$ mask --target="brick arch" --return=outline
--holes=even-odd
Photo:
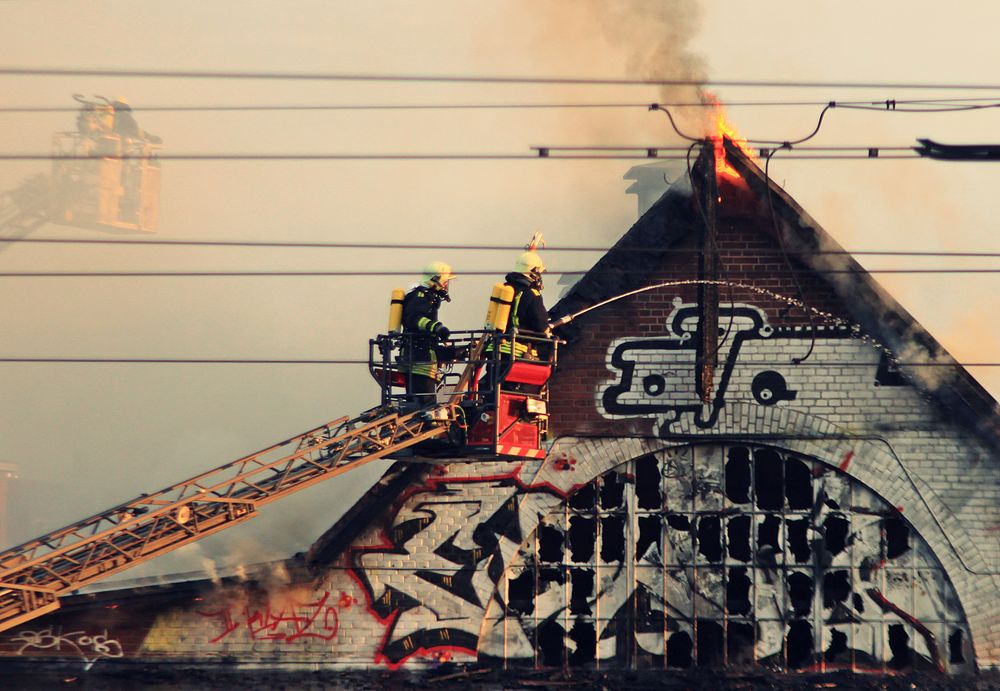
[[[981,553],[965,533],[954,529],[960,523],[926,485],[921,486],[917,478],[908,479],[903,462],[895,453],[889,440],[873,435],[855,435],[821,418],[789,408],[775,408],[739,403],[727,405],[711,435],[700,432],[681,440],[621,437],[560,437],[528,485],[547,488],[551,491],[520,494],[517,515],[522,543],[501,542],[485,567],[498,587],[508,576],[511,562],[522,545],[533,536],[542,518],[558,508],[573,492],[623,464],[653,452],[678,450],[687,446],[726,441],[771,446],[835,467],[898,509],[914,531],[928,544],[955,590],[968,623],[977,660],[983,662],[993,621],[984,607],[982,614],[967,604],[983,597],[987,603],[1000,596],[1000,588],[995,587],[984,593],[984,583],[967,570],[988,570]],[[485,610],[479,637],[481,647],[489,622],[492,605]],[[965,566],[955,551],[961,549]]]

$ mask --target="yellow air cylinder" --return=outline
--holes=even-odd
[[[500,301],[500,297],[504,284],[502,283],[497,283],[493,286],[483,327],[486,330],[493,330],[495,321],[497,309]]]
[[[392,289],[388,323],[388,331],[391,333],[401,331],[403,311],[403,303],[405,295],[404,291],[399,288]]]
[[[505,332],[507,327],[514,296],[514,288],[509,285],[503,285],[498,298],[497,307],[493,327],[499,332]]]

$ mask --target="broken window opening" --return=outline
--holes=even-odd
[[[775,450],[768,448],[755,450],[754,457],[754,488],[757,507],[762,510],[778,511],[783,508],[784,502],[783,461]]]
[[[785,464],[785,496],[788,502],[788,507],[793,510],[809,510],[813,505],[812,470],[809,465],[799,459],[787,458]]]
[[[561,563],[563,559],[563,549],[564,535],[560,530],[553,526],[541,524],[538,529],[538,555],[541,562],[548,562]]]
[[[604,475],[602,479],[600,494],[601,508],[604,510],[610,510],[615,509],[621,506],[624,498],[625,483],[619,479],[619,474],[613,471]]]
[[[848,570],[837,570],[826,573],[823,578],[823,605],[825,609],[831,609],[837,603],[842,603],[846,601],[851,591],[851,585]]]
[[[904,520],[900,517],[892,516],[885,519],[883,523],[886,540],[886,559],[893,559],[901,555],[910,549],[909,538],[909,528]]]
[[[949,646],[949,662],[952,664],[960,664],[965,662],[963,647],[963,629],[955,629],[948,640]]]
[[[569,504],[570,508],[581,511],[590,511],[594,509],[596,494],[596,488],[592,482],[579,489],[570,497]]]
[[[590,604],[590,599],[594,593],[594,570],[585,568],[573,568],[570,572],[571,584],[570,613],[576,615],[588,615],[593,613]]]
[[[747,574],[747,569],[742,567],[734,567],[729,570],[729,576],[727,581],[726,608],[730,615],[747,615],[751,612],[750,591],[752,584],[751,580]]]
[[[750,529],[752,516],[748,515],[741,515],[730,518],[727,522],[727,543],[729,556],[734,559],[745,562],[749,562],[751,558],[750,533]]]
[[[802,670],[819,661],[834,665],[902,669],[931,661],[914,649],[912,627],[865,606],[866,590],[877,588],[904,610],[918,612],[942,632],[938,639],[916,638],[954,666],[966,663],[966,624],[949,581],[927,545],[897,511],[860,484],[824,462],[777,449],[743,444],[643,456],[629,461],[582,487],[537,526],[534,541],[514,558],[524,565],[508,571],[506,617],[520,620],[535,648],[530,660],[545,666],[585,666],[612,659],[631,667],[751,667],[757,664]],[[891,583],[916,570],[928,584],[926,599],[916,604]]]
[[[569,665],[574,666],[583,666],[593,663],[596,657],[596,646],[597,640],[595,622],[577,619],[569,633],[569,637],[575,644],[575,649],[569,656]]]
[[[577,563],[590,561],[594,553],[594,548],[596,540],[596,519],[588,517],[575,515],[570,518],[569,539],[572,561]]]
[[[823,524],[824,546],[831,556],[839,554],[846,548],[850,525],[844,514],[837,512],[828,515]]]
[[[800,669],[807,666],[812,662],[813,654],[813,639],[812,626],[805,620],[795,620],[790,623],[786,640],[787,664],[789,669]]]
[[[662,530],[662,523],[659,516],[655,515],[648,516],[640,516],[637,522],[639,534],[636,544],[635,553],[635,562],[640,563],[653,546],[659,546],[660,537]],[[659,561],[659,550],[657,549],[655,556],[656,560]]]
[[[548,667],[562,667],[564,663],[565,639],[565,630],[556,620],[547,620],[538,628],[538,641],[537,648],[540,654],[539,664]]]
[[[601,560],[605,563],[620,562],[624,561],[626,544],[625,539],[625,517],[620,515],[601,518]]]
[[[722,560],[722,547],[721,518],[717,515],[702,515],[698,521],[698,552],[711,562],[717,562]]]
[[[686,631],[680,631],[670,635],[667,642],[667,663],[669,667],[687,669],[691,667],[692,663],[692,654],[693,646],[691,637]]]
[[[811,522],[809,518],[804,518],[796,520],[788,520],[786,523],[788,534],[789,547],[794,557],[796,563],[805,563],[809,561],[812,553],[808,538],[808,534]]]
[[[733,447],[729,451],[725,474],[725,489],[726,495],[731,502],[738,504],[745,504],[750,502],[751,475],[750,466],[750,450],[746,447]]]
[[[659,510],[662,505],[662,498],[660,487],[662,480],[657,459],[652,454],[639,459],[635,462],[636,472],[635,490],[639,509]]]

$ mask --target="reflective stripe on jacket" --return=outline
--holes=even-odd
[[[441,296],[435,291],[425,286],[417,286],[404,296],[402,322],[404,334],[408,335],[409,351],[404,350],[407,343],[404,339],[404,347],[398,367],[402,371],[437,379],[439,375],[438,358],[435,347],[437,342],[435,331],[442,325],[438,318],[438,312],[441,302]]]

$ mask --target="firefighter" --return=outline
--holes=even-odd
[[[81,104],[76,121],[78,136],[78,152],[83,155],[97,154],[95,155],[117,154],[118,152],[108,135],[112,134],[114,112],[112,106],[107,103],[99,103],[86,100],[82,95],[76,94],[73,98]]]
[[[407,371],[406,390],[411,400],[419,403],[422,407],[436,402],[436,390],[440,377],[438,363],[455,358],[455,349],[444,344],[450,337],[450,331],[438,318],[438,311],[442,301],[450,301],[449,284],[455,277],[449,265],[440,261],[434,261],[425,266],[422,284],[415,287],[404,297],[402,321],[403,333],[409,337],[404,340],[404,351],[401,356],[400,369]]]
[[[510,317],[510,328],[529,331],[538,335],[551,336],[548,315],[541,293],[544,286],[542,274],[546,269],[537,252],[532,249],[524,252],[517,259],[514,271],[505,275],[505,283],[515,288]],[[528,349],[528,344],[516,343],[514,347],[514,355],[521,358]],[[510,344],[506,343],[507,351],[501,344],[501,352],[510,352]]]
[[[122,139],[123,148],[128,146],[127,139],[134,139],[155,144],[161,144],[163,139],[140,128],[133,114],[132,108],[125,97],[118,96],[115,100],[110,102],[114,112],[114,120],[113,129]]]
[[[534,249],[541,238],[537,233],[525,252],[519,255],[513,271],[505,276],[505,283],[514,289],[509,319],[506,331],[499,345],[500,359],[508,361],[529,356],[547,358],[548,352],[544,345],[523,340],[517,340],[515,332],[521,333],[528,332],[531,336],[551,337],[548,315],[541,292],[544,288],[542,275],[546,269],[539,255]],[[483,388],[487,389],[493,386],[497,373],[491,361],[487,367]],[[487,347],[488,354],[494,350],[491,342]]]

